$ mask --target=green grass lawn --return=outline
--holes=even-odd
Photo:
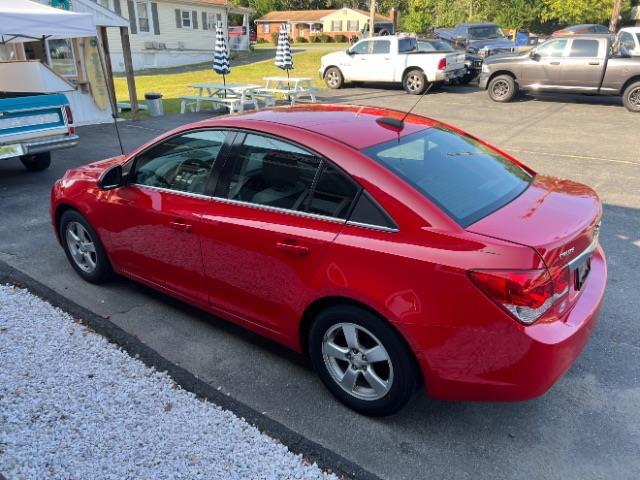
[[[180,97],[186,95],[193,95],[198,93],[187,85],[194,83],[222,83],[222,76],[217,74],[212,69],[156,75],[142,75],[136,76],[136,86],[138,99],[143,101],[145,92],[160,92],[163,96],[165,114],[174,114],[180,111]],[[264,84],[263,77],[284,75],[286,73],[274,65],[275,58],[270,60],[235,67],[231,60],[231,73],[226,76],[226,82],[232,84]],[[310,77],[314,79],[314,86],[321,87],[325,84],[319,79],[317,71],[320,64],[320,58],[331,50],[315,49],[293,55],[294,70],[290,71],[290,76],[303,77]],[[114,78],[117,100],[121,102],[128,102],[129,98],[126,78]],[[146,116],[146,111],[140,113]],[[130,115],[124,113],[125,118]]]

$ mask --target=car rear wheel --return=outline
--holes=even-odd
[[[403,80],[403,88],[407,93],[415,95],[419,95],[423,93],[427,86],[427,79],[424,73],[420,70],[415,69],[408,72],[405,76]]]
[[[32,172],[45,170],[50,166],[51,160],[51,152],[43,152],[43,153],[21,156],[20,159],[22,163],[27,170]]]
[[[321,312],[314,321],[309,333],[309,354],[314,367],[325,385],[335,397],[350,408],[362,414],[372,416],[383,416],[395,413],[406,404],[416,389],[418,377],[412,355],[398,333],[378,316],[364,309],[349,305],[330,307]]]
[[[512,100],[517,92],[517,86],[514,78],[509,75],[498,75],[489,81],[488,90],[489,96],[493,101],[504,103]]]
[[[59,228],[60,236],[65,253],[72,266],[84,280],[96,284],[103,283],[111,277],[112,269],[103,246],[96,232],[82,215],[73,210],[68,210],[62,215]]]
[[[634,112],[640,112],[640,82],[635,82],[628,86],[625,90],[623,94],[623,103],[628,110]]]
[[[330,67],[325,73],[324,79],[328,87],[332,89],[340,89],[344,84],[344,79],[342,74],[340,70],[336,67]]]

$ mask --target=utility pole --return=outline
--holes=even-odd
[[[373,37],[374,36],[375,24],[375,0],[370,0],[370,8],[369,29],[369,38]]]
[[[610,23],[609,29],[613,34],[617,31],[619,19],[620,17],[622,4],[622,0],[614,0],[614,5]]]

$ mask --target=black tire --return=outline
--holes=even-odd
[[[112,274],[112,269],[110,263],[103,246],[96,232],[85,218],[78,212],[74,210],[68,210],[62,214],[59,226],[59,232],[62,245],[66,255],[70,263],[76,272],[85,280],[91,283],[100,284],[109,280]],[[94,247],[94,252],[86,252],[93,260],[95,264],[94,268],[90,270],[84,269],[74,257],[74,255],[71,251],[71,240],[67,235],[68,230],[76,226],[77,223],[83,227],[91,242]]]
[[[324,79],[327,86],[332,89],[339,89],[343,87],[344,83],[344,78],[339,68],[335,67],[331,67],[326,70],[324,75]]]
[[[466,85],[470,83],[472,81],[477,78],[478,75],[477,72],[468,72],[458,79],[458,84],[462,85]]]
[[[629,111],[634,112],[640,112],[640,81],[631,84],[624,90],[622,99],[624,105]]]
[[[384,416],[393,414],[402,408],[410,399],[417,387],[419,378],[414,359],[409,349],[399,334],[380,317],[364,309],[348,304],[326,308],[316,317],[309,332],[308,345],[309,355],[314,368],[329,391],[344,404],[359,413],[370,416]],[[329,356],[325,357],[323,347],[325,339],[330,339],[333,332],[342,332],[341,327],[349,328],[353,324],[357,331],[358,354],[347,348],[346,335],[334,337],[335,343],[348,351],[347,355],[352,355],[349,360],[338,360]],[[355,362],[368,360],[361,354],[377,344],[382,345],[387,356],[385,360],[353,366]],[[342,371],[353,373],[356,379],[350,394],[334,377]],[[371,367],[379,379],[386,380],[380,392],[376,392],[366,379],[370,374]],[[372,398],[361,398],[369,394]]]
[[[407,93],[415,95],[419,95],[423,93],[427,87],[427,79],[423,71],[418,69],[413,69],[415,70],[411,70],[405,74],[402,84],[404,89]]]
[[[514,78],[509,75],[498,75],[490,80],[487,88],[490,98],[494,101],[501,103],[505,103],[511,101],[517,93],[518,88]]]
[[[32,172],[41,171],[46,169],[50,166],[51,160],[51,152],[44,152],[36,154],[21,156],[20,159],[22,163],[27,170]]]

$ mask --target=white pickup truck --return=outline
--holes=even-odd
[[[427,51],[419,47],[418,41],[415,37],[398,35],[368,38],[359,41],[345,51],[331,53],[322,57],[319,72],[320,77],[324,79],[328,87],[334,89],[341,88],[345,82],[368,82],[401,83],[406,92],[413,94],[422,94],[429,83],[441,83],[463,77],[466,71],[465,64],[465,54],[461,51]]]

